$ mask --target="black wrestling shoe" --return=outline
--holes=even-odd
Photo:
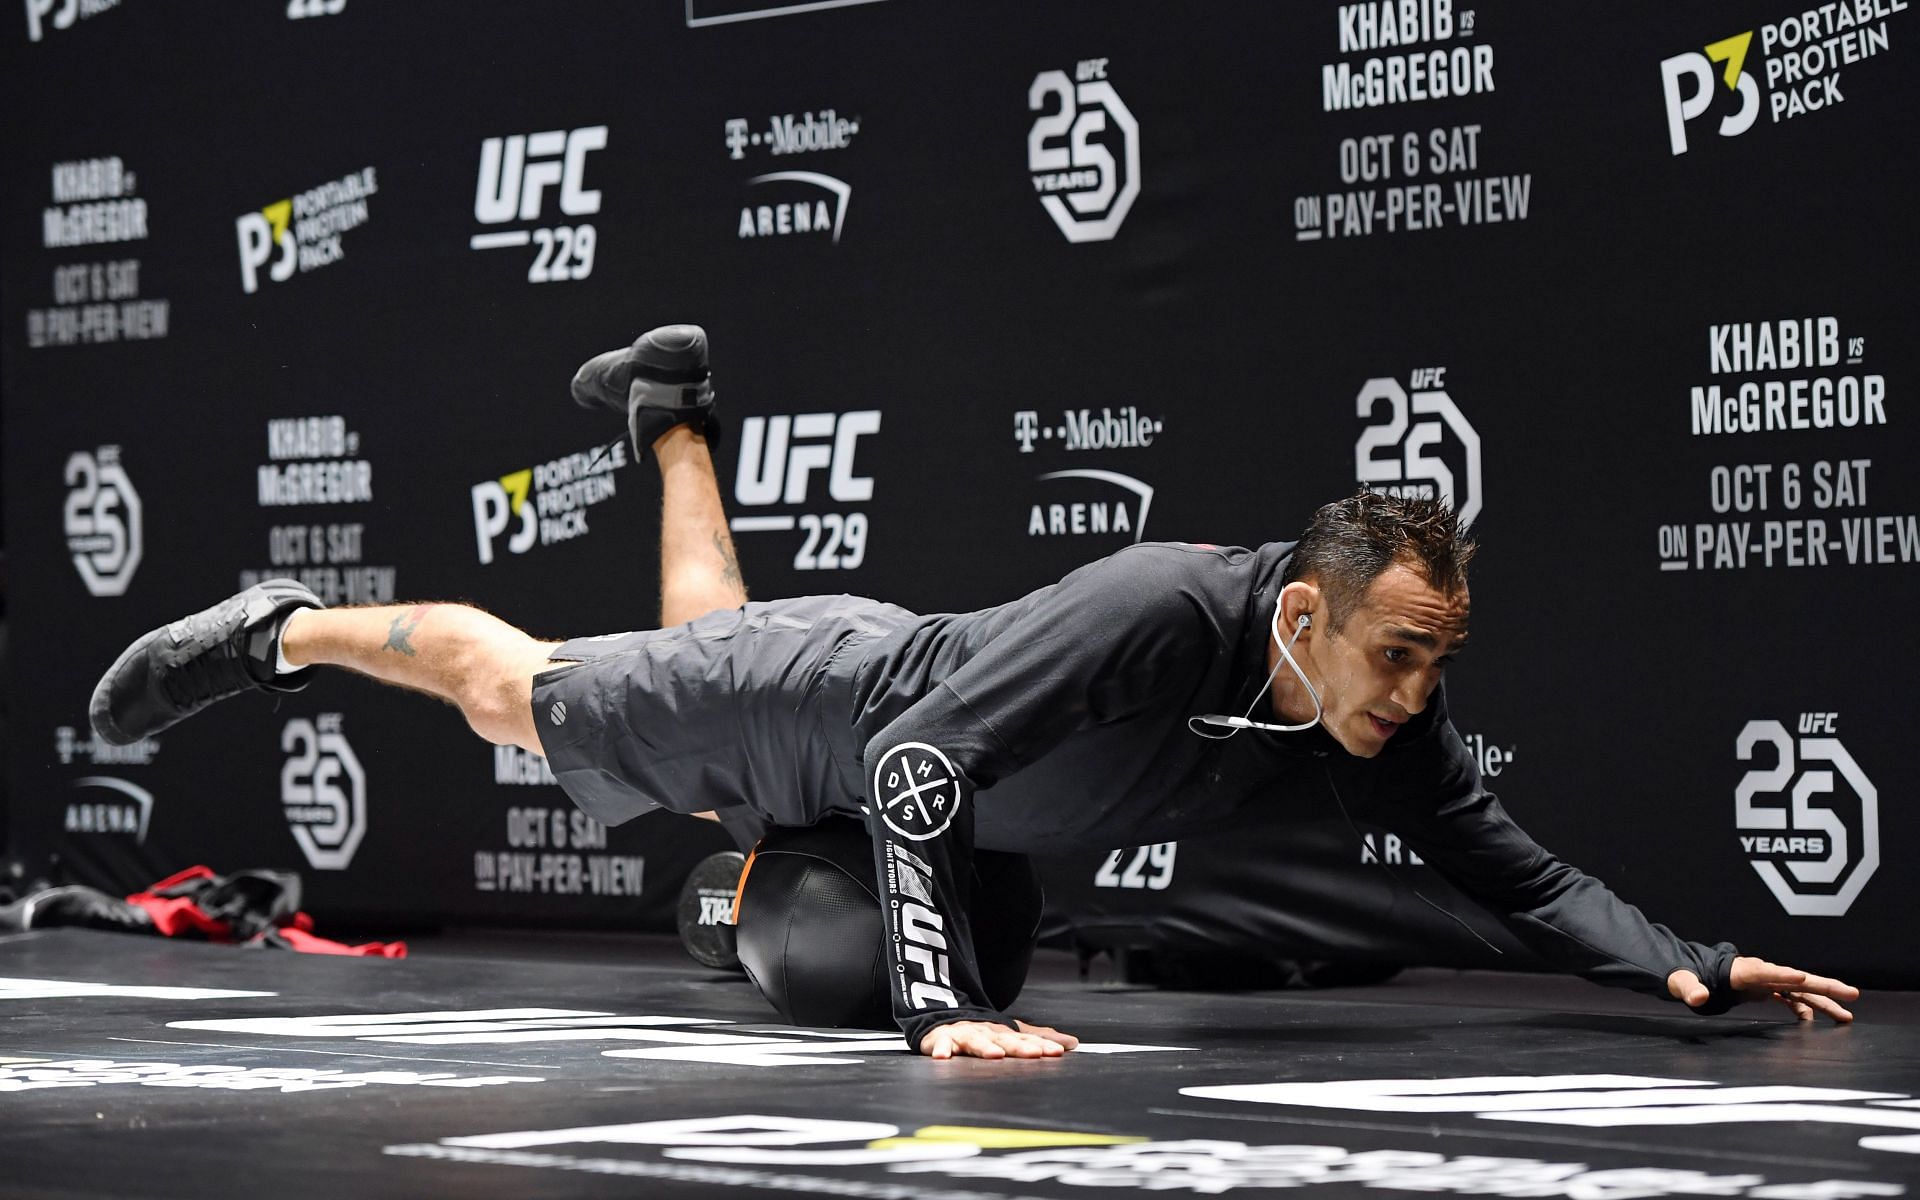
[[[710,375],[707,336],[698,325],[669,325],[645,333],[629,347],[597,355],[579,368],[570,386],[574,400],[584,407],[600,407],[627,414],[636,451],[643,457],[659,437],[676,425],[687,424],[717,449],[723,432],[717,419]]]
[[[278,627],[285,616],[298,609],[326,607],[312,592],[291,579],[273,579],[252,587],[210,608],[149,632],[127,648],[97,684],[90,705],[90,723],[100,738],[117,745],[130,744],[165,729],[217,701],[253,688],[285,693],[301,690],[311,678],[311,667],[281,677],[275,674]]]

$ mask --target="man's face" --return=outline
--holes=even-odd
[[[1453,656],[1463,647],[1467,635],[1468,596],[1465,590],[1450,594],[1431,587],[1417,571],[1397,564],[1379,575],[1341,631],[1315,629],[1302,663],[1320,691],[1323,708],[1322,725],[1350,754],[1370,758],[1380,754],[1402,724],[1425,709]]]

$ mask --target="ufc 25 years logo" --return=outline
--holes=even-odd
[[[747,417],[743,422],[734,500],[743,508],[813,506],[816,477],[823,476],[828,499],[836,504],[849,505],[869,503],[874,495],[874,478],[855,474],[860,440],[881,430],[880,410],[858,410],[849,412]],[[865,511],[746,514],[732,518],[730,526],[734,533],[801,529],[807,534],[792,563],[795,570],[855,569],[863,564],[867,551],[869,522]]]
[[[1141,152],[1139,124],[1107,78],[1107,58],[1079,61],[1072,78],[1063,70],[1042,71],[1034,78],[1028,93],[1028,109],[1042,114],[1035,121],[1028,136],[1028,168],[1041,204],[1070,243],[1110,240],[1116,235],[1141,189]]]
[[[588,278],[593,269],[597,247],[597,227],[585,222],[537,227],[546,208],[546,191],[552,187],[561,217],[588,217],[601,212],[602,192],[585,187],[588,155],[607,147],[608,126],[592,126],[488,138],[482,141],[474,205],[474,218],[483,226],[522,224],[535,227],[478,232],[470,237],[471,250],[537,245],[527,276],[529,283],[561,282]]]
[[[72,561],[89,593],[102,597],[123,595],[141,561],[143,549],[143,515],[141,501],[123,467],[118,446],[104,446],[93,452],[78,451],[69,456],[63,477],[69,489],[64,507],[64,531]]]
[[[1365,426],[1355,446],[1356,481],[1369,490],[1389,495],[1444,499],[1456,512],[1462,527],[1472,522],[1483,505],[1480,437],[1444,388],[1445,366],[1413,369],[1409,389],[1390,376],[1367,380],[1358,394],[1355,413],[1364,420],[1375,420],[1384,406],[1386,421]]]
[[[341,714],[325,713],[312,718],[289,719],[282,732],[281,747],[289,756],[281,772],[282,802],[292,835],[311,866],[318,870],[345,870],[351,861],[367,830],[367,785],[364,770],[343,732]]]
[[[1735,820],[1742,852],[1787,913],[1797,916],[1843,916],[1877,869],[1880,861],[1877,790],[1837,736],[1838,713],[1801,713],[1797,741],[1781,721],[1749,720],[1737,737],[1736,752],[1741,762],[1763,762],[1770,756],[1773,764],[1748,770],[1735,789]],[[1816,799],[1842,799],[1847,791],[1854,797],[1845,809],[1857,809],[1857,842],[1840,810]]]

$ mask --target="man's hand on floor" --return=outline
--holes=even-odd
[[[925,1035],[920,1044],[921,1053],[935,1059],[968,1056],[986,1059],[1057,1057],[1078,1045],[1078,1039],[1048,1027],[1033,1025],[1016,1020],[1013,1027],[993,1022],[959,1021],[939,1026]]]
[[[1750,999],[1771,998],[1790,1007],[1800,1020],[1812,1020],[1816,1012],[1824,1013],[1837,1023],[1850,1023],[1854,1015],[1838,1002],[1857,1000],[1860,994],[1857,988],[1834,979],[1819,976],[1750,956],[1735,957],[1730,973],[1730,987]],[[1693,972],[1682,969],[1669,974],[1668,983],[1670,994],[1691,1006],[1698,1007],[1707,1001],[1710,993]]]

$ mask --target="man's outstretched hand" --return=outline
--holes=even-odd
[[[1837,980],[1819,976],[1749,956],[1734,958],[1730,973],[1730,987],[1748,998],[1771,998],[1789,1006],[1801,1020],[1812,1020],[1816,1011],[1826,1014],[1837,1023],[1851,1023],[1854,1015],[1838,1002],[1858,1000],[1859,989]],[[1672,996],[1696,1008],[1708,1001],[1709,991],[1692,971],[1681,969],[1670,974],[1667,981]]]
[[[948,1059],[957,1055],[988,1059],[1057,1057],[1078,1045],[1078,1038],[1047,1027],[1032,1025],[1016,1020],[1013,1027],[993,1022],[959,1021],[939,1026],[924,1035],[920,1044],[921,1053],[935,1059]]]

